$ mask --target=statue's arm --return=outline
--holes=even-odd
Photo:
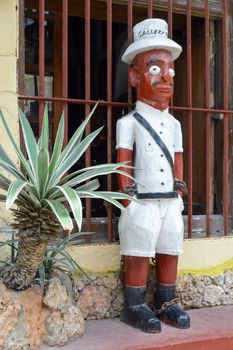
[[[175,153],[174,168],[174,177],[180,180],[183,180],[183,152],[177,152]]]
[[[183,180],[183,152],[177,152],[175,153],[174,162],[174,187],[181,196],[181,197],[186,194],[188,193],[186,184]]]
[[[133,151],[128,149],[123,148],[119,148],[117,151],[117,162],[122,162],[127,161],[128,163],[126,164],[132,166]],[[118,174],[118,182],[120,190],[124,190],[127,186],[129,186],[133,184],[133,180],[121,174]],[[127,174],[132,175],[132,169],[123,167],[119,169],[122,170],[127,173]],[[129,205],[130,201],[128,200],[122,200],[122,202],[125,207]]]

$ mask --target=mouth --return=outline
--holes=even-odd
[[[164,93],[171,93],[173,90],[173,86],[169,85],[164,85],[160,84],[155,86],[157,86],[157,91]]]
[[[170,89],[173,88],[173,84],[171,83],[167,84],[163,84],[159,82],[154,82],[153,81],[152,86],[158,86],[164,88]]]

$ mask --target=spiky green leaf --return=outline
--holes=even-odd
[[[52,200],[45,199],[44,201],[48,204],[57,218],[58,220],[61,224],[64,230],[69,230],[73,228],[73,224],[70,216],[68,211],[63,204],[60,203],[56,201]]]
[[[41,288],[41,292],[42,296],[43,296],[45,288],[45,268],[43,263],[39,268],[39,276],[40,276],[39,280]]]
[[[21,172],[17,168],[13,167],[12,166],[11,164],[7,163],[1,159],[0,160],[0,166],[4,169],[10,174],[14,176],[15,178],[23,180],[27,180],[26,179]]]
[[[100,186],[100,184],[98,180],[97,179],[93,179],[95,180],[89,181],[89,182],[82,185],[74,189],[77,191],[82,191],[80,190],[87,191],[93,191],[97,190]]]
[[[70,279],[67,274],[68,273],[66,273],[62,271],[61,270],[60,275],[63,281],[63,283],[66,287],[67,292],[71,300],[73,300],[73,287]]]
[[[35,176],[36,172],[36,162],[38,149],[35,137],[29,122],[25,115],[24,114],[20,108],[19,110],[19,117],[22,130],[23,134],[23,137],[26,149],[29,159],[32,170]]]
[[[135,181],[134,177],[126,173],[121,170],[118,170],[116,165],[115,167],[106,165],[105,167],[101,168],[94,169],[92,170],[86,171],[80,175],[77,176],[68,181],[67,184],[68,185],[72,187],[76,186],[81,183],[90,179],[94,177],[111,174],[116,173],[124,175]]]
[[[48,150],[43,148],[39,151],[37,159],[37,170],[38,186],[39,198],[42,199],[44,194],[46,190],[47,181],[48,177],[49,159]]]
[[[81,229],[82,219],[82,203],[76,191],[71,188],[67,186],[56,186],[63,194],[68,202],[70,206],[71,210],[73,214],[78,227]]]
[[[71,138],[63,152],[59,160],[61,165],[63,163],[73,150],[80,142],[84,132],[85,128],[93,114],[97,107],[98,103],[93,107],[93,108],[89,114],[81,124]]]
[[[71,234],[70,235],[66,237],[59,241],[59,243],[54,247],[50,247],[49,245],[46,250],[50,257],[54,257],[62,251],[63,251],[66,245],[70,244],[70,241],[75,239],[76,238],[81,236],[93,234],[93,232],[79,232]],[[48,264],[48,267],[51,267],[52,263],[51,260]],[[75,241],[76,243],[76,240]]]
[[[41,134],[40,141],[40,149],[45,148],[43,149],[48,150],[49,134],[49,129],[48,112],[48,104],[45,104],[43,119]]]
[[[110,195],[108,195],[108,192],[100,192],[96,191],[92,192],[84,191],[78,191],[78,193],[82,199],[82,197],[89,198],[96,198],[105,200],[110,203],[114,205],[120,209],[124,209],[124,207],[121,203],[116,200]],[[130,198],[132,199],[131,196]]]
[[[1,145],[0,146],[0,159],[11,166],[12,168],[17,169],[18,169],[17,167],[5,151]]]
[[[64,136],[64,112],[63,112],[60,120],[57,132],[55,141],[52,155],[49,167],[49,177],[50,177],[54,170],[58,165],[58,160],[61,154],[63,144]]]
[[[6,209],[9,209],[12,205],[20,192],[27,184],[27,181],[15,180],[17,181],[12,182],[9,187],[7,194],[6,207]]]
[[[0,112],[0,119],[1,119],[8,136],[15,150],[18,157],[27,174],[32,182],[35,183],[35,178],[33,173],[28,163],[20,149],[16,143],[14,137],[11,132],[3,115],[1,111]]]
[[[55,186],[59,182],[61,178],[77,161],[83,154],[94,139],[102,129],[102,128],[97,129],[97,130],[90,134],[75,148],[72,151],[68,156],[67,154],[66,160],[61,164],[58,167],[54,172],[54,174],[52,175],[48,186],[49,188]]]
[[[134,169],[134,167],[130,166],[127,165],[128,162],[119,162],[121,163],[116,163],[100,164],[88,167],[82,168],[63,177],[64,182],[66,182],[72,178],[73,178],[80,174],[85,173],[85,172],[94,170],[95,171],[100,170],[104,172],[106,169],[106,166],[108,171],[112,169],[113,170],[119,169],[120,167],[131,168],[129,169]]]

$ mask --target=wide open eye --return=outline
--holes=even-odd
[[[171,78],[172,76],[172,79],[175,75],[175,73],[174,69],[170,68],[169,69],[168,71]]]
[[[158,75],[161,71],[161,68],[158,66],[154,65],[149,68],[149,72],[154,75]]]

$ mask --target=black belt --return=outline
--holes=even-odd
[[[172,192],[165,192],[147,193],[137,193],[137,199],[161,199],[178,198],[178,192],[174,191],[170,191]]]

